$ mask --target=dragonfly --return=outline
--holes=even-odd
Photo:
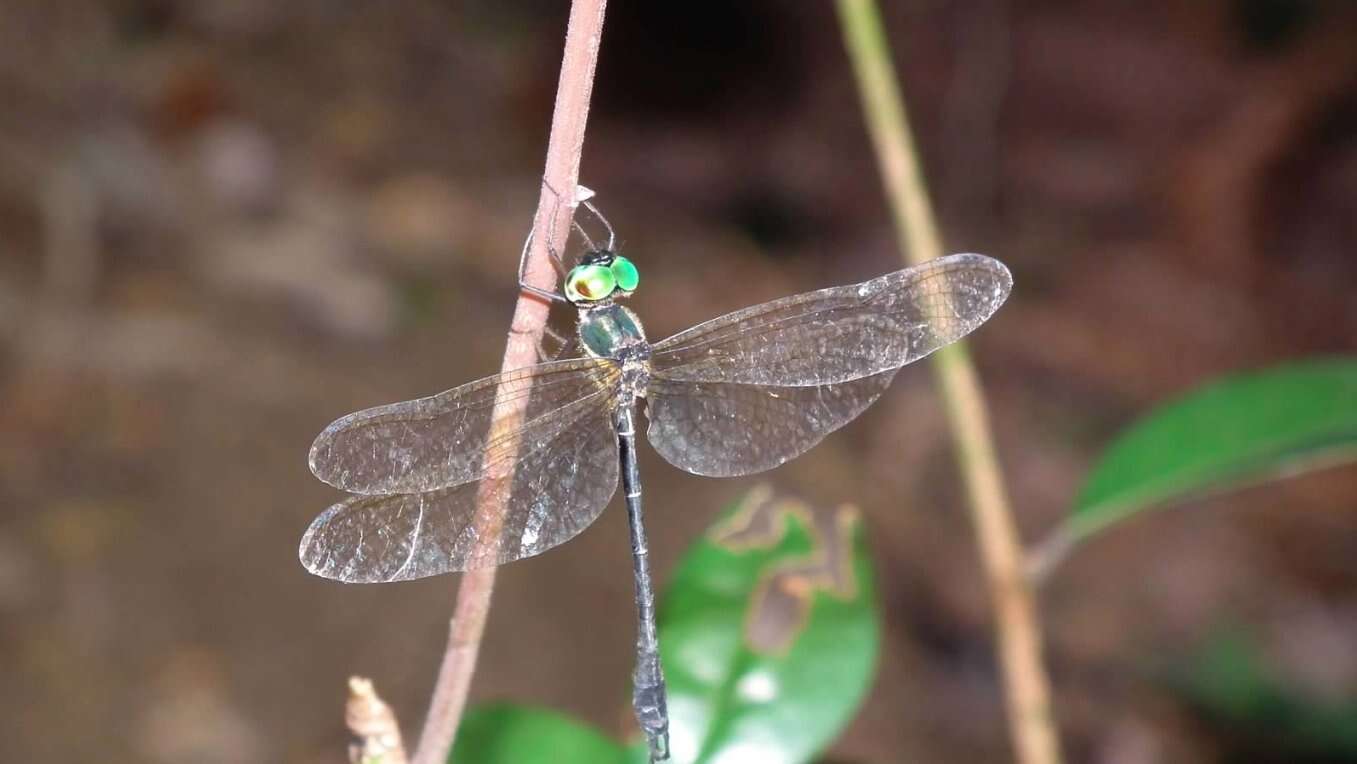
[[[639,288],[639,269],[618,251],[610,225],[607,244],[589,247],[569,269],[551,252],[564,281],[560,291],[534,289],[520,278],[522,288],[576,308],[579,355],[490,376],[429,397],[370,408],[340,418],[321,431],[310,450],[309,467],[319,479],[352,495],[328,508],[311,523],[300,544],[300,560],[312,574],[345,582],[392,582],[494,566],[537,555],[574,538],[598,518],[621,484],[629,520],[638,627],[632,705],[655,762],[669,757],[669,725],[636,455],[638,410],[644,403],[649,443],[668,463],[697,476],[732,477],[768,471],[798,456],[859,415],[881,396],[899,369],[972,332],[998,309],[1011,291],[1011,273],[1000,261],[979,254],[955,254],[858,283],[789,296],[726,314],[652,344],[635,312],[619,303]],[[505,402],[517,403],[518,414],[505,416]]]

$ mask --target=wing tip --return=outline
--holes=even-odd
[[[340,502],[329,507],[314,519],[303,534],[298,547],[298,555],[300,563],[310,573],[319,577],[335,580],[344,580],[332,574],[332,566],[325,564],[327,557],[317,537],[337,512],[344,506],[344,502]]]
[[[981,323],[989,318],[1004,304],[1011,293],[1013,285],[1013,275],[1009,268],[1002,262],[992,257],[977,253],[957,253],[939,259],[956,264],[963,264],[983,271],[993,276],[996,282],[993,287],[993,294],[990,301],[990,311],[981,319]]]
[[[322,439],[325,434],[323,431],[316,439],[311,446],[308,453],[307,461],[309,469],[315,477],[325,483],[333,485],[333,482],[329,479],[328,470],[322,459]]]
[[[309,469],[316,478],[329,485],[338,489],[363,494],[389,492],[385,486],[375,485],[370,486],[362,485],[345,469],[336,464],[336,460],[347,450],[352,450],[353,446],[351,441],[347,449],[341,448],[339,456],[334,453],[341,440],[340,436],[353,432],[355,424],[370,418],[369,409],[345,415],[333,421],[316,436],[308,451],[307,462]]]
[[[308,451],[307,461],[309,469],[315,477],[328,484],[335,485],[333,478],[333,471],[327,463],[325,455],[332,443],[333,436],[340,426],[348,420],[352,415],[350,414],[335,420],[325,427],[314,439]]]
[[[298,550],[299,563],[311,574],[321,578],[347,584],[384,583],[396,579],[356,575],[360,571],[353,565],[354,557],[350,554],[336,554],[335,545],[323,541],[323,534],[331,523],[361,497],[350,497],[328,507],[311,522],[300,540]]]
[[[355,523],[361,523],[363,513],[373,508],[371,502],[405,498],[401,496],[372,497],[368,496],[351,496],[328,507],[312,521],[303,534],[298,546],[298,559],[307,572],[318,577],[347,584],[378,584],[413,580],[447,572],[459,572],[463,568],[431,569],[422,565],[410,570],[408,562],[414,558],[407,554],[404,563],[397,567],[389,564],[383,565],[380,560],[374,565],[373,551],[363,545],[361,534],[356,547],[349,536]],[[340,539],[326,537],[326,533],[333,529]]]
[[[939,260],[970,264],[991,272],[1011,284],[1012,276],[1010,269],[1001,261],[993,257],[984,254],[971,252],[965,252],[951,254],[941,258]]]

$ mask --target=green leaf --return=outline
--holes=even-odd
[[[1125,432],[1109,447],[1088,478],[1076,502],[1069,529],[1074,541],[1155,505],[1237,484],[1302,472],[1357,459],[1357,359],[1341,358],[1298,362],[1259,372],[1229,377],[1206,386],[1156,410]]]
[[[812,512],[802,501],[774,498],[768,488],[756,489],[686,554],[663,601],[660,616],[661,651],[668,684],[672,750],[675,762],[805,762],[830,743],[850,720],[871,682],[878,645],[878,622],[872,573],[858,513],[846,505],[831,513]]]
[[[476,707],[467,713],[460,725],[453,750],[447,761],[452,764],[622,764],[629,760],[627,751],[620,745],[581,723],[551,711],[505,704]]]

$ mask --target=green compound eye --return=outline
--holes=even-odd
[[[639,274],[637,269],[631,261],[621,256],[615,256],[610,268],[618,289],[628,292],[634,291],[639,283]]]
[[[565,284],[566,297],[573,302],[596,301],[608,297],[616,287],[616,278],[611,270],[607,267],[595,264],[578,266],[572,269],[567,276]]]

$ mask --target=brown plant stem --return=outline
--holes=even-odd
[[[556,277],[548,256],[548,242],[567,241],[575,206],[575,198],[591,93],[607,0],[573,0],[569,18],[543,177],[525,276],[528,283],[543,289],[553,289]],[[465,572],[459,586],[447,645],[438,674],[428,716],[413,759],[414,764],[440,764],[447,760],[465,706],[492,597],[495,568]],[[541,299],[521,293],[510,325],[502,367],[504,373],[536,363],[537,349],[544,332],[550,306]],[[495,490],[482,491],[476,525],[493,530],[483,536],[484,543],[497,545],[499,506],[492,500]],[[507,426],[521,418],[528,398],[497,396],[494,418],[497,427]]]
[[[356,676],[349,679],[349,694],[345,714],[346,725],[355,739],[349,750],[350,764],[363,764],[379,760],[383,764],[406,764],[407,760],[398,723],[393,711],[379,696],[370,680]]]
[[[1032,591],[1025,575],[1022,551],[998,465],[981,385],[964,344],[959,343],[935,353],[933,362],[967,492],[972,519],[994,606],[1012,742],[1019,761],[1025,764],[1055,764],[1060,761],[1059,744],[1050,710],[1049,683],[1042,661],[1040,627]],[[872,0],[838,0],[837,5],[874,148],[882,171],[900,245],[908,261],[917,264],[941,255],[942,247],[876,5]]]

